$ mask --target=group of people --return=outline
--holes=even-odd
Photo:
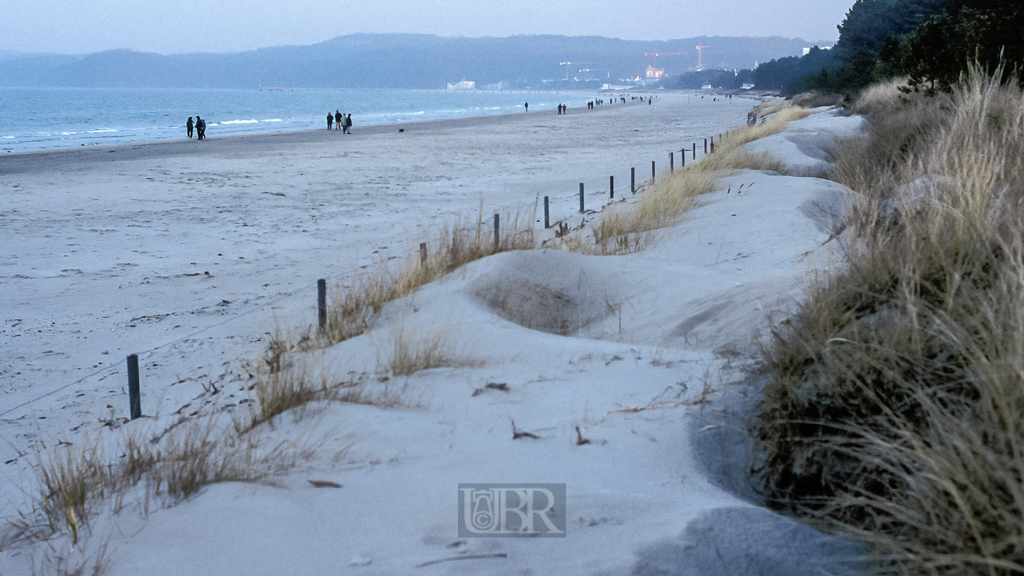
[[[562,115],[567,113],[567,105],[561,104],[560,103],[557,107],[558,111],[558,115]]]
[[[194,122],[192,117],[189,117],[186,123],[187,136],[190,140],[193,136],[194,131],[198,140],[205,140],[206,138],[205,131],[206,133],[206,121],[197,115]]]
[[[342,130],[344,134],[349,134],[352,123],[351,113],[347,114],[347,115],[340,112],[340,110],[336,110],[335,114],[329,113],[327,115],[327,130],[335,129]]]

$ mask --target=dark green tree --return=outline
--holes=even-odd
[[[840,36],[835,48],[837,57],[841,62],[855,59],[859,53],[866,52],[878,55],[888,39],[911,33],[932,16],[946,12],[952,5],[953,0],[857,0],[848,12],[844,20],[838,27]]]
[[[894,68],[893,60],[885,60],[888,65],[880,65],[879,59],[880,53],[906,50],[900,43],[900,39],[913,32],[928,19],[949,9],[955,0],[856,0],[839,27],[840,37],[833,51],[832,61],[826,66],[803,72],[799,77],[790,81],[786,91],[790,93],[812,90],[851,94],[883,78],[904,73],[902,61]]]
[[[759,89],[784,90],[792,83],[799,78],[812,75],[834,67],[834,58],[833,51],[821,49],[815,45],[804,57],[789,57],[777,59],[760,65],[754,72],[754,82]]]
[[[992,72],[1001,66],[1004,75],[1017,74],[1024,59],[1024,6],[1015,2],[984,0],[967,0],[962,2],[949,12],[932,17],[913,32],[895,41],[890,41],[880,55],[880,68],[908,78],[908,89],[933,94],[938,91],[948,91],[971,62],[976,62]]]

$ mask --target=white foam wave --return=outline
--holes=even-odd
[[[259,121],[255,119],[251,119],[247,120],[236,120],[222,121],[217,124],[223,125],[246,124],[250,124],[259,123]]]

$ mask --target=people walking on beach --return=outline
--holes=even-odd
[[[194,123],[192,117],[189,117],[186,123],[187,136],[190,140],[193,136]]]
[[[349,134],[352,123],[351,112],[343,117],[343,134]]]
[[[343,125],[344,115],[339,111],[341,110],[336,110],[334,117],[336,127],[335,130],[343,130]]]
[[[197,115],[196,118],[196,122],[197,140],[205,140],[206,121]]]
[[[524,107],[526,112],[528,112],[528,107],[529,105],[527,101],[525,104],[524,102]]]
[[[330,130],[332,129],[332,125],[334,120],[334,116],[332,113],[328,113],[326,117],[327,123],[327,129]]]

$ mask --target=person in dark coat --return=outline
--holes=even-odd
[[[206,121],[197,115],[196,120],[197,140],[205,140],[206,138],[205,134],[206,126]]]
[[[350,129],[352,125],[351,112],[345,116],[343,120],[344,124],[344,128],[343,133],[348,134],[350,133]]]
[[[189,117],[186,123],[187,136],[190,140],[193,136],[194,123],[192,117]]]
[[[327,129],[330,130],[332,129],[332,125],[334,120],[334,116],[332,113],[328,113],[326,118],[327,120]]]
[[[344,122],[344,115],[337,109],[334,118],[337,131],[338,130],[342,130]]]

